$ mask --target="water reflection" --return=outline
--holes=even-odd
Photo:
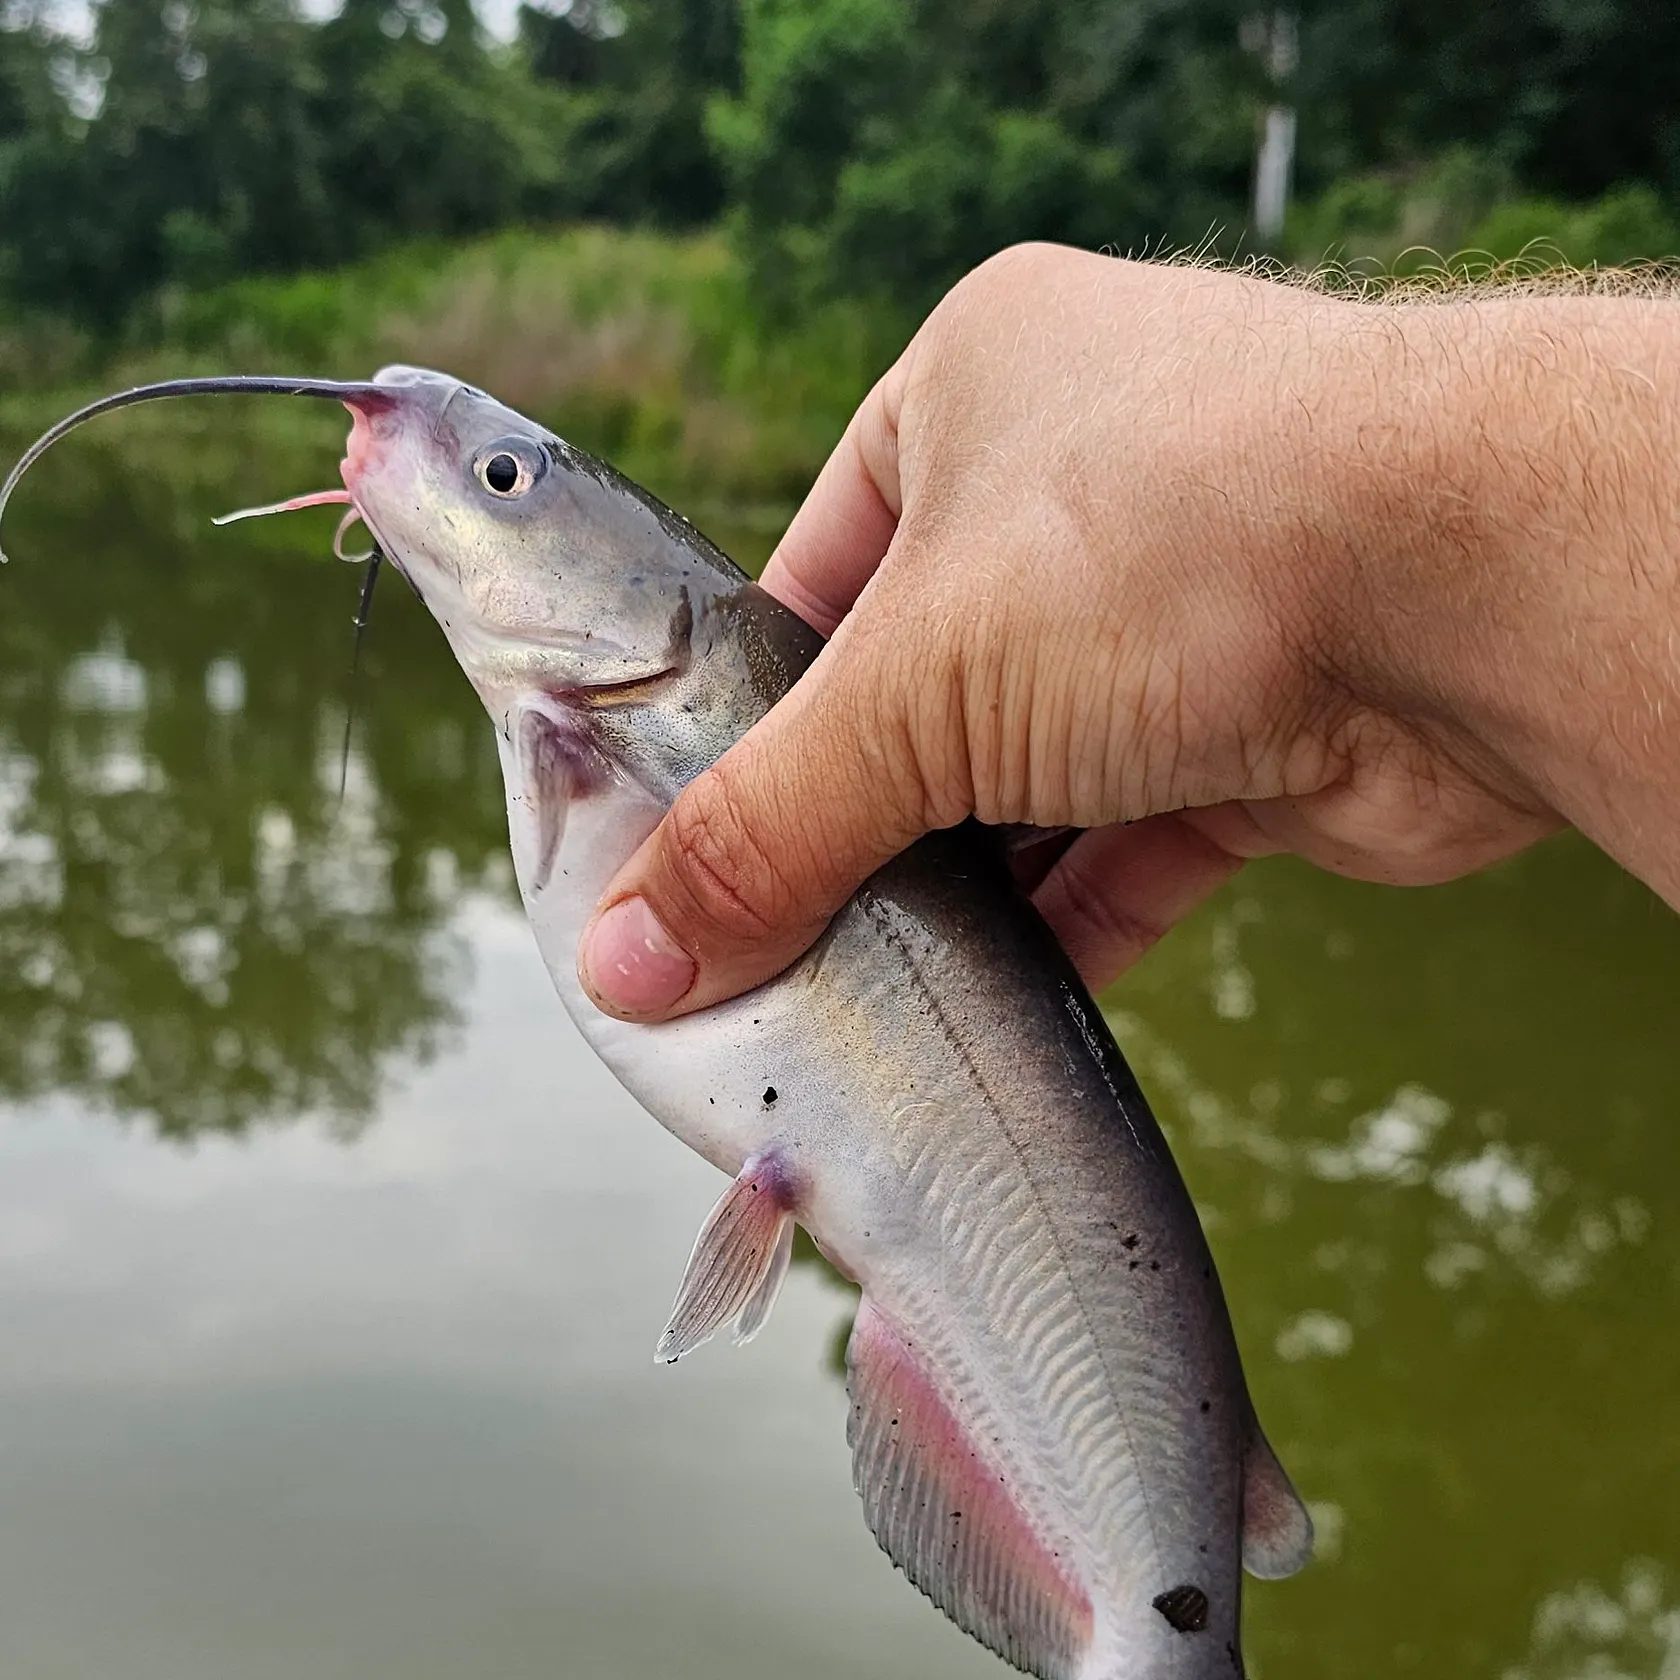
[[[1257,1392],[1304,1491],[1329,1522],[1320,1566],[1293,1584],[1254,1592],[1255,1668],[1266,1674],[1597,1675],[1673,1680],[1665,1647],[1627,1610],[1629,1632],[1592,1651],[1561,1606],[1599,1602],[1557,1582],[1620,1583],[1630,1555],[1680,1574],[1680,1336],[1680,1064],[1672,1016],[1680,988],[1680,923],[1582,843],[1561,840],[1476,881],[1409,895],[1330,881],[1284,861],[1253,871],[1116,990],[1114,1016],[1171,1133],[1211,1228]]]
[[[814,1270],[800,1270],[753,1347],[661,1368],[651,1354],[695,1233],[717,1192],[717,1174],[648,1121],[562,1021],[521,912],[501,900],[467,894],[454,923],[472,958],[460,1043],[424,1070],[399,1063],[372,1122],[348,1140],[314,1119],[168,1146],[61,1097],[0,1112],[0,1604],[6,1680],[122,1675],[123,1680],[570,1680],[765,1680],[905,1675],[944,1680],[1002,1671],[905,1588],[868,1536],[849,1485],[844,1396],[820,1355],[849,1306]]]
[[[152,526],[145,516],[160,498],[150,475],[113,452],[67,445],[20,497],[0,644],[0,1094],[13,1098],[66,1090],[181,1133],[328,1110],[350,1122],[371,1112],[388,1058],[431,1054],[458,1025],[463,953],[447,917],[461,886],[501,870],[505,841],[495,771],[472,700],[412,604],[393,590],[380,602],[346,797],[338,801],[338,765],[355,583],[347,571],[321,564],[331,520],[298,515],[281,541],[240,528],[212,533],[199,506],[183,539],[181,506]],[[324,452],[297,475],[320,474],[333,457]]]
[[[1594,1582],[1583,1582],[1548,1595],[1535,1615],[1530,1656],[1506,1672],[1502,1680],[1636,1680],[1649,1675],[1658,1680],[1680,1680],[1680,1600],[1661,1567],[1649,1560],[1638,1560],[1627,1565],[1613,1592]]]

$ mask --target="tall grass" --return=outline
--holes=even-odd
[[[113,359],[71,339],[27,356],[0,334],[0,428],[20,435],[80,395],[154,378],[204,372],[273,372],[356,378],[389,361],[408,361],[444,369],[485,388],[683,505],[783,513],[807,487],[869,383],[902,341],[903,325],[873,318],[859,305],[836,303],[791,323],[766,319],[756,307],[744,274],[721,236],[682,239],[596,227],[555,232],[514,231],[459,247],[412,246],[334,272],[241,281],[206,292],[165,295],[136,318]],[[166,428],[170,439],[218,437],[214,419],[187,422],[175,411]],[[128,426],[135,437],[161,425],[142,410]]]

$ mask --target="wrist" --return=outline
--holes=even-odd
[[[1458,303],[1344,307],[1320,377],[1336,389],[1316,470],[1330,478],[1320,502],[1338,513],[1323,541],[1327,612],[1337,629],[1330,646],[1353,649],[1344,680],[1508,794],[1575,824],[1672,901],[1680,896],[1680,540],[1680,307],[1653,299],[1492,297]]]

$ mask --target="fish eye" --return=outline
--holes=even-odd
[[[515,499],[527,493],[542,475],[547,463],[544,454],[524,439],[510,438],[494,443],[481,452],[475,467],[477,477],[491,493],[502,499]]]

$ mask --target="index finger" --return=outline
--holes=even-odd
[[[902,509],[898,470],[898,410],[903,381],[902,360],[877,382],[853,417],[763,572],[762,586],[827,637],[850,610],[890,546]]]

